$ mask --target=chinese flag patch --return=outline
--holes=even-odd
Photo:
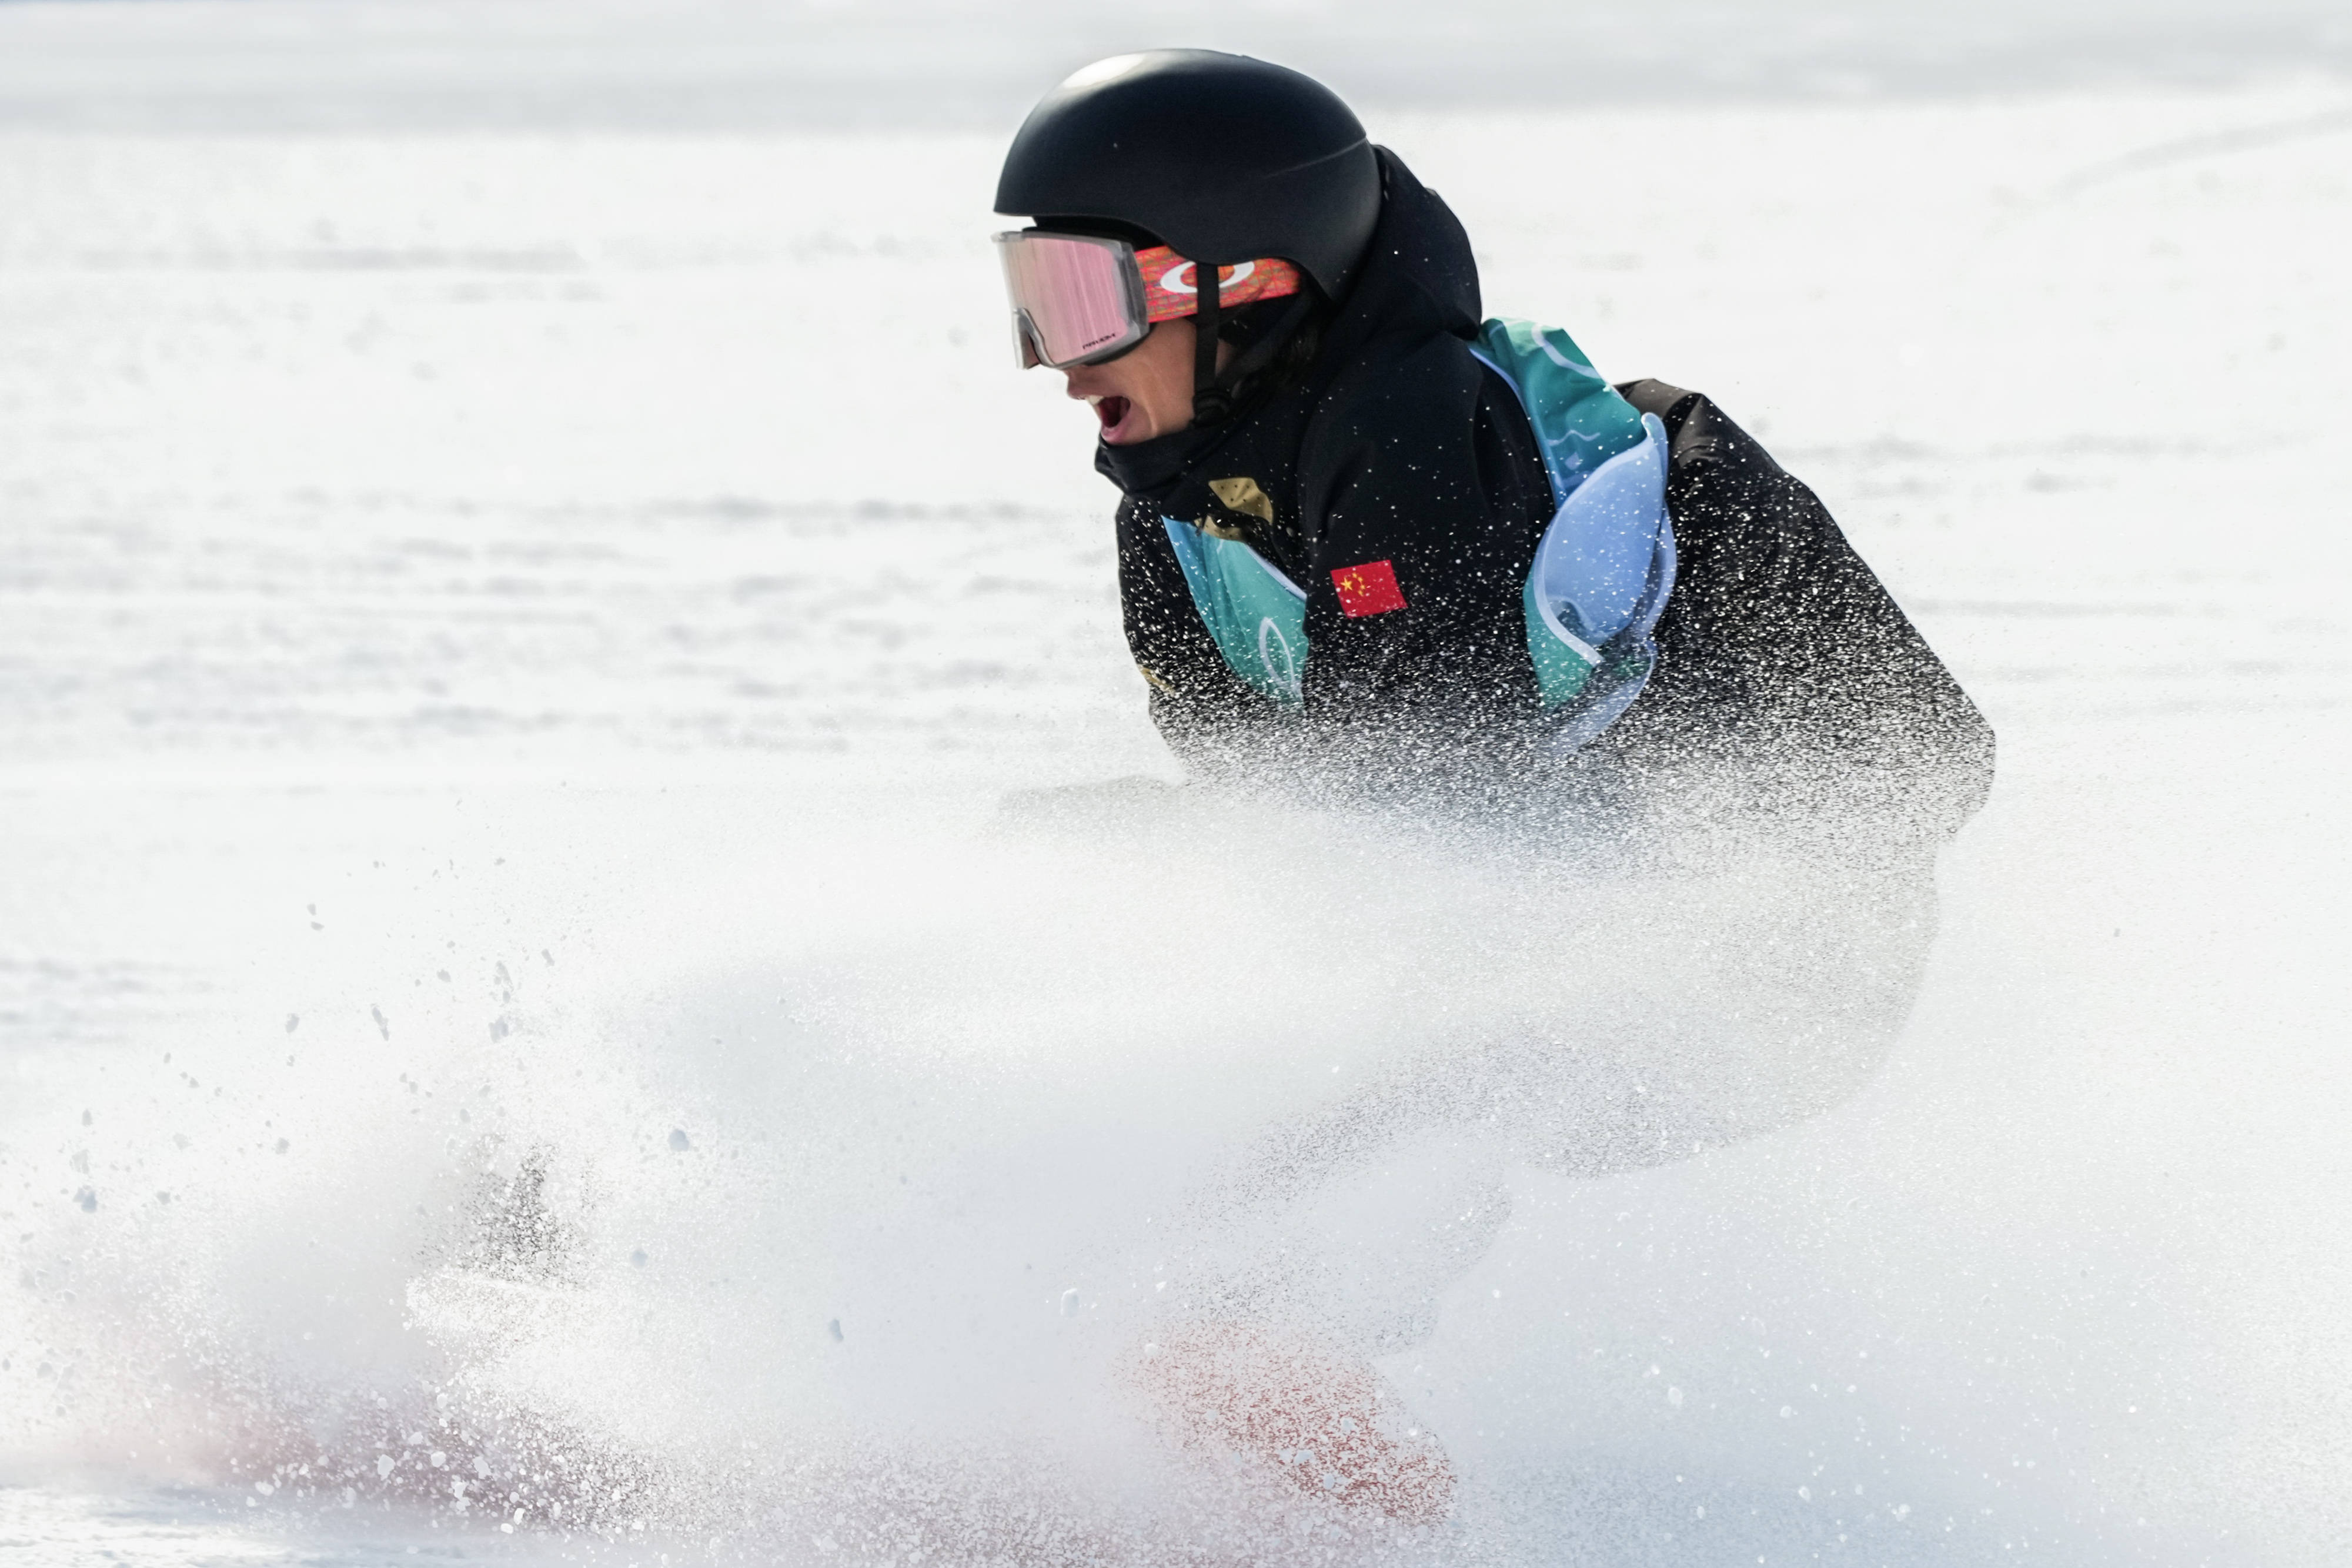
[[[1350,618],[1372,616],[1407,608],[1407,601],[1400,590],[1391,561],[1383,559],[1334,570],[1332,575],[1342,613]]]

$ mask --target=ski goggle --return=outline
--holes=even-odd
[[[1031,230],[995,235],[1013,309],[1018,361],[1023,369],[1042,365],[1054,368],[1108,361],[1133,348],[1160,322],[1192,314],[1197,305],[1196,266],[1164,245],[1139,252],[1124,240]],[[1262,258],[1217,268],[1220,310],[1298,293],[1300,275],[1292,264],[1277,258]]]

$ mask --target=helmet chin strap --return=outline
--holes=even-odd
[[[1219,424],[1232,415],[1230,390],[1220,384],[1217,361],[1222,321],[1220,267],[1198,261],[1193,267],[1196,291],[1193,423],[1197,427]]]
[[[1315,297],[1303,289],[1265,332],[1221,371],[1216,363],[1221,342],[1218,327],[1222,320],[1218,279],[1210,277],[1197,297],[1193,410],[1194,428],[1219,424],[1233,417],[1235,392],[1246,380],[1266,366],[1314,309]]]

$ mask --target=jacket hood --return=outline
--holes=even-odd
[[[1467,236],[1456,216],[1438,195],[1423,184],[1391,150],[1378,148],[1384,192],[1382,213],[1350,288],[1328,335],[1318,369],[1339,370],[1358,352],[1380,340],[1401,338],[1416,341],[1434,332],[1448,332],[1467,340],[1476,336],[1483,316],[1477,272]]]

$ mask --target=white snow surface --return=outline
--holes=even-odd
[[[1217,1154],[1436,1038],[1541,999],[1559,975],[1496,960],[1496,913],[1528,913],[1507,863],[1234,821],[1171,841],[995,830],[1003,790],[1173,769],[1125,653],[1090,422],[1045,375],[1013,372],[985,235],[1002,124],[832,131],[780,115],[582,109],[486,125],[503,34],[446,6],[431,68],[339,126],[253,52],[254,28],[316,51],[315,10],[252,6],[0,7],[0,1554],[30,1563],[1242,1562],[2310,1564],[2352,1553],[2352,1193],[2342,938],[2352,350],[2341,260],[2352,233],[2352,93],[2326,75],[1936,98],[1370,100],[1373,131],[1451,201],[1477,243],[1488,308],[1562,324],[1606,372],[1703,388],[1816,488],[1999,729],[2000,784],[1941,863],[1941,928],[1925,987],[1884,1071],[1826,1114],[1644,1171],[1582,1181],[1439,1143],[1408,1148],[1339,1221],[1506,1197],[1508,1219],[1444,1276],[1434,1332],[1379,1364],[1461,1473],[1457,1517],[1436,1532],[1372,1532],[1169,1455],[1122,1402],[1114,1363],[1184,1277],[1170,1204]],[[83,116],[27,60],[61,60],[136,15],[161,97],[91,89]],[[171,39],[206,39],[297,107],[206,122]],[[467,1267],[485,1184],[539,1183],[531,1269]]]

